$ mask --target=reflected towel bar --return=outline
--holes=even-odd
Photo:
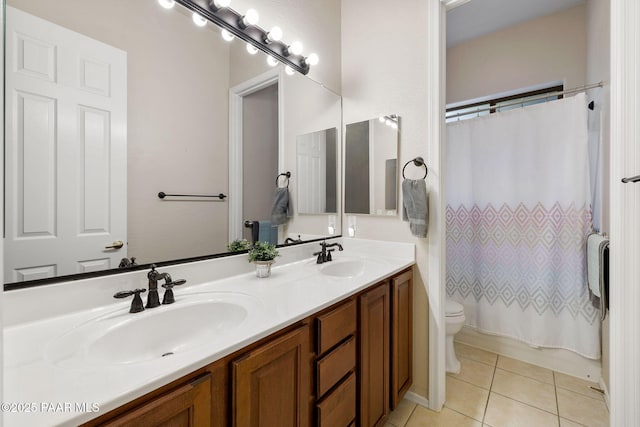
[[[275,180],[276,186],[277,187],[279,187],[279,178],[282,176],[286,177],[286,185],[288,189],[289,184],[289,180],[291,176],[292,175],[290,171],[288,171],[284,173],[280,173],[276,178],[276,182]]]
[[[201,198],[210,198],[219,199],[217,200],[213,200],[216,201],[224,201],[224,199],[228,196],[224,195],[226,194],[220,193],[217,195],[201,195],[179,194],[168,194],[164,192],[159,192],[157,196],[161,199],[165,199],[165,197],[178,197]]]

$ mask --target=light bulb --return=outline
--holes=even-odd
[[[298,41],[294,41],[289,47],[289,51],[295,55],[299,55],[302,53],[303,49],[303,45],[302,43]]]
[[[252,55],[253,55],[257,54],[258,50],[257,48],[252,45],[248,44],[247,43],[246,48],[247,52]]]
[[[285,69],[286,74],[290,76],[294,75],[295,73],[295,71],[290,66],[286,66]]]
[[[175,5],[175,0],[158,0],[158,2],[163,8],[168,9],[172,9]]]
[[[277,60],[272,56],[268,56],[267,59],[268,66],[269,65],[273,67],[278,65],[278,60]]]
[[[398,129],[398,124],[394,122],[393,122],[391,126],[393,129]]]
[[[380,116],[382,117],[379,117],[379,121],[380,123],[384,123],[386,119],[384,116]]]
[[[385,121],[386,125],[390,126],[392,125],[392,121],[389,119],[388,119]]]
[[[268,41],[272,42],[281,40],[283,36],[283,32],[281,28],[277,26],[274,26],[267,35],[267,37]]]
[[[229,42],[233,40],[235,37],[234,35],[227,30],[226,29],[222,29],[221,32],[222,37],[225,41]]]
[[[246,12],[242,19],[242,23],[246,26],[251,25],[256,25],[259,21],[259,15],[257,11],[255,9],[251,8]]]
[[[195,25],[202,27],[206,26],[207,22],[207,20],[197,13],[195,11],[192,16],[192,19]]]
[[[306,59],[305,61],[308,65],[313,66],[317,65],[319,62],[319,56],[315,53],[311,53]]]
[[[209,3],[211,4],[217,8],[229,7],[231,0],[213,0]]]

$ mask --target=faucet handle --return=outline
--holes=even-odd
[[[125,298],[129,296],[134,295],[134,297],[130,309],[129,313],[135,313],[140,312],[144,310],[144,305],[142,300],[139,294],[146,292],[146,289],[134,289],[136,290],[125,291],[121,291],[114,294],[114,298],[120,299]]]
[[[175,281],[170,281],[163,284],[162,287],[166,289],[163,298],[162,304],[171,304],[175,302],[173,291],[173,287],[176,286],[182,285],[186,283],[186,279],[180,279]]]
[[[327,261],[332,261],[332,257],[331,252],[333,252],[336,250],[334,249],[328,249],[327,252],[326,261],[329,262]]]

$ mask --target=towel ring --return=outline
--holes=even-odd
[[[276,186],[277,187],[279,187],[279,179],[281,176],[285,176],[286,178],[286,186],[288,189],[289,185],[289,180],[291,176],[291,172],[289,171],[288,171],[284,173],[280,173],[276,178],[276,182],[275,180]]]
[[[403,179],[407,179],[405,175],[405,170],[408,165],[413,162],[413,164],[417,167],[425,166],[425,174],[423,178],[421,179],[426,179],[426,178],[428,174],[428,169],[422,157],[417,157],[407,162],[403,167],[402,171],[402,175]]]

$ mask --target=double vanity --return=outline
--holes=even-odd
[[[148,270],[5,292],[5,401],[28,406],[4,413],[6,426],[100,425],[117,426],[161,425],[224,426],[274,425],[281,426],[379,426],[412,383],[412,266],[415,261],[413,244],[344,239],[342,252],[335,252],[332,261],[320,264],[312,254],[318,250],[318,242],[282,248],[271,278],[257,279],[245,254],[159,268],[173,277],[187,280],[187,284],[174,288],[175,302],[130,314],[131,301],[113,299],[116,292],[146,287]],[[35,307],[30,303],[37,292],[39,301],[49,301],[45,307]]]

